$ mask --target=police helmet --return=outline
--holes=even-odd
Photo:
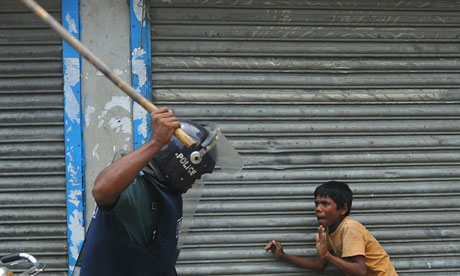
[[[184,120],[179,120],[182,130],[197,142],[193,148],[189,148],[174,136],[171,138],[170,142],[161,149],[154,157],[155,162],[163,174],[165,178],[166,185],[173,191],[179,193],[185,193],[194,183],[198,179],[200,179],[203,174],[212,172],[215,166],[215,162],[208,152],[214,146],[217,133],[217,129],[215,125],[211,123],[204,123],[200,124],[192,121]]]

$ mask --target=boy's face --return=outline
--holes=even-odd
[[[337,204],[329,197],[316,196],[315,201],[315,211],[319,225],[321,225],[329,229],[329,231],[334,231],[335,229],[340,223],[344,217],[347,211],[347,207],[341,208],[338,211]]]

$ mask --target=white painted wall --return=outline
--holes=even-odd
[[[96,175],[111,162],[115,152],[121,149],[132,150],[132,110],[130,98],[125,94],[92,65],[88,61],[82,60],[82,102],[83,114],[85,122],[84,137],[86,156],[86,178],[87,212],[86,216],[89,224],[95,204],[91,193]],[[81,30],[81,40],[92,52],[106,63],[117,75],[131,84],[130,71],[130,44],[129,0],[80,0]]]

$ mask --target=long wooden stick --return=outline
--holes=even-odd
[[[118,87],[140,105],[150,113],[155,111],[159,108],[144,97],[136,90],[112,71],[107,64],[106,64],[89,50],[89,49],[73,36],[57,21],[45,10],[33,0],[21,0],[22,2],[44,21],[59,35],[81,54],[82,56],[98,69]],[[196,141],[181,129],[179,128],[175,130],[174,135],[186,146],[190,148],[196,145]]]

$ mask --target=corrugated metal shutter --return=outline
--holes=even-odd
[[[391,257],[400,275],[460,275],[460,269],[460,61],[460,5],[458,1],[382,1],[362,0],[354,1],[202,0],[151,0],[152,35],[152,78],[153,102],[173,108],[179,118],[215,121],[244,157],[245,169],[236,176],[218,172],[209,177],[191,229],[176,266],[180,275],[320,275],[313,271],[304,270],[275,261],[262,247],[271,239],[283,241],[286,252],[306,256],[316,255],[314,243],[317,226],[312,196],[315,187],[326,180],[335,179],[349,182],[355,196],[351,215],[363,222],[380,241]],[[328,267],[327,275],[336,274],[335,269]]]
[[[59,37],[18,1],[14,0],[2,0],[0,4],[0,242],[0,255],[21,252],[33,254],[40,261],[46,263],[47,267],[45,275],[67,275],[67,253],[65,189],[65,169],[63,119],[62,64],[62,44]],[[56,18],[61,18],[61,0],[44,0],[38,2]]]

